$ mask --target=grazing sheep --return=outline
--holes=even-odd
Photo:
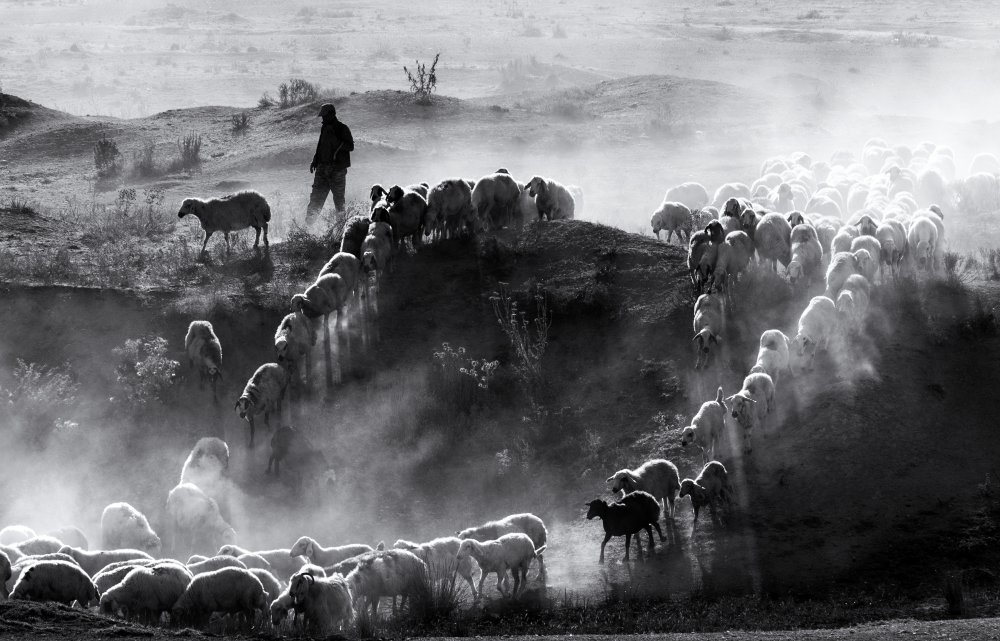
[[[705,187],[696,182],[686,182],[668,189],[663,200],[681,203],[691,210],[699,209],[709,204],[709,196]]]
[[[307,564],[307,560],[298,553],[292,554],[291,549],[283,548],[251,552],[231,544],[220,547],[218,554],[224,556],[240,557],[251,553],[261,557],[271,564],[271,571],[281,579],[286,579],[298,571]]]
[[[94,576],[109,564],[122,561],[147,560],[153,560],[152,556],[141,550],[135,549],[115,549],[90,551],[64,546],[59,553],[71,556],[88,575]]]
[[[598,563],[604,563],[606,543],[614,536],[626,536],[625,562],[630,559],[631,536],[635,535],[639,551],[639,558],[642,559],[642,548],[639,533],[644,529],[648,534],[650,556],[655,545],[651,529],[655,526],[662,542],[665,538],[659,526],[661,507],[659,501],[647,492],[637,490],[627,493],[618,503],[609,503],[600,499],[595,499],[588,504],[586,519],[601,518],[605,534]]]
[[[32,556],[55,553],[59,551],[64,545],[61,541],[53,537],[45,535],[39,535],[22,541],[12,546],[25,556]]]
[[[301,380],[308,386],[312,368],[311,361],[311,353],[317,339],[308,318],[300,311],[295,311],[285,316],[277,328],[274,338],[274,346],[277,362],[282,366],[287,368],[295,381]]]
[[[723,402],[723,389],[719,386],[715,400],[703,403],[689,425],[683,428],[682,432],[681,445],[685,447],[693,443],[699,446],[705,461],[714,457],[716,446],[724,433],[726,408]]]
[[[911,264],[915,263],[916,269],[926,269],[933,272],[938,239],[938,228],[928,216],[920,216],[912,221],[907,232],[907,240],[908,254]]]
[[[271,210],[265,198],[257,192],[246,191],[221,197],[204,200],[197,198],[187,198],[182,203],[177,217],[181,219],[190,214],[198,218],[205,233],[202,254],[206,251],[207,242],[213,233],[222,232],[225,238],[227,255],[230,251],[229,233],[251,227],[256,230],[255,248],[259,247],[261,232],[263,231],[265,248],[269,247],[268,234],[268,224],[271,218]]]
[[[142,550],[151,554],[159,555],[161,547],[161,540],[152,529],[146,517],[131,505],[124,502],[117,502],[107,505],[102,514],[101,522],[102,536],[102,547],[106,549],[121,549],[125,548]]]
[[[188,483],[182,483],[172,489],[168,496],[166,507],[169,538],[174,554],[189,553],[194,550],[213,550],[223,543],[235,541],[236,532],[222,517],[217,502],[195,485]]]
[[[112,587],[100,596],[100,609],[103,614],[112,615],[121,612],[131,616],[140,615],[150,622],[158,621],[162,613],[170,611],[192,581],[192,574],[182,566],[174,562],[168,562],[149,567],[139,567],[131,569],[120,583]]]
[[[744,453],[748,454],[752,453],[752,445],[751,441],[754,430],[759,428],[763,433],[766,419],[773,409],[774,403],[774,383],[770,376],[763,372],[751,372],[745,377],[741,390],[725,400],[726,405],[730,410],[732,416],[743,429]]]
[[[85,534],[78,528],[74,526],[64,526],[48,532],[47,535],[57,539],[72,547],[77,547],[85,550],[89,548],[89,542]]]
[[[526,185],[530,195],[534,197],[540,220],[545,216],[548,220],[573,219],[575,214],[575,205],[573,197],[566,187],[555,181],[548,180],[540,176],[534,176]]]
[[[450,582],[454,576],[461,576],[467,583],[474,598],[478,595],[474,577],[476,570],[475,564],[467,559],[458,559],[458,554],[462,539],[455,537],[442,537],[420,544],[400,539],[392,546],[397,549],[404,549],[412,552],[427,565],[433,582]]]
[[[361,249],[364,239],[367,235],[369,227],[372,221],[368,216],[356,215],[346,221],[343,231],[340,248],[340,252],[348,253],[354,255],[359,261],[361,258]]]
[[[700,508],[707,505],[714,512],[717,503],[727,504],[731,503],[733,494],[726,468],[719,461],[711,461],[705,465],[696,479],[683,479],[681,486],[681,497],[690,496],[694,512],[694,517],[692,527],[692,534],[699,515]]]
[[[845,280],[852,274],[858,273],[859,269],[858,261],[856,255],[848,251],[835,253],[827,269],[826,276],[826,287],[825,296],[832,299],[837,295]]]
[[[801,224],[793,227],[790,234],[791,250],[791,259],[787,267],[787,271],[791,282],[794,286],[801,281],[808,285],[820,274],[823,251],[816,229],[807,224]]]
[[[791,339],[779,330],[771,329],[763,332],[760,339],[757,359],[750,372],[763,372],[769,376],[776,385],[781,372],[789,368],[789,354]]]
[[[373,551],[371,546],[364,544],[352,544],[336,547],[324,548],[314,539],[304,535],[298,539],[288,552],[292,556],[302,556],[312,563],[323,567],[334,565],[349,558]]]
[[[521,191],[514,179],[506,173],[498,172],[483,177],[477,182],[471,194],[472,206],[480,225],[487,229],[499,229],[520,221],[518,216],[519,202]]]
[[[217,399],[217,390],[218,382],[222,376],[222,351],[221,344],[210,322],[197,320],[190,323],[185,339],[185,349],[191,368],[198,370],[200,384],[203,389],[206,381],[210,383],[213,395],[213,399]]]
[[[22,572],[33,565],[43,561],[62,561],[71,563],[75,565],[80,565],[73,557],[67,554],[57,552],[38,555],[24,556],[11,565],[11,575],[6,581],[5,589],[9,593],[18,579]]]
[[[236,568],[249,569],[246,565],[236,557],[222,555],[219,555],[192,563],[188,563],[186,567],[195,576],[209,572],[212,572],[224,568]]]
[[[390,190],[390,194],[393,198],[388,210],[393,239],[397,245],[409,237],[415,248],[420,244],[424,232],[423,228],[427,205],[426,197],[412,190],[404,190],[395,184]]]
[[[817,296],[812,298],[809,304],[800,316],[797,334],[794,340],[795,347],[793,351],[795,361],[800,368],[810,370],[817,351],[828,347],[830,339],[834,336],[837,325],[837,317],[836,306],[833,300],[827,296]],[[838,294],[843,284],[843,280],[836,290]]]
[[[620,491],[626,494],[640,490],[648,493],[659,501],[666,501],[668,507],[666,516],[673,517],[676,495],[679,489],[679,474],[676,466],[669,461],[662,459],[654,459],[644,463],[634,470],[624,469],[618,471],[605,481],[612,484],[611,490],[614,494]]]
[[[266,601],[269,603],[278,598],[282,591],[282,583],[267,569],[249,567],[249,571],[260,580],[264,589]]]
[[[429,583],[429,577],[426,564],[410,551],[394,549],[375,553],[360,560],[358,564],[346,577],[354,601],[366,598],[371,605],[371,612],[373,616],[377,613],[379,602],[382,597],[393,597],[393,613],[396,611],[396,596],[402,596],[404,605],[407,599],[422,593]]]
[[[482,542],[471,539],[461,541],[457,555],[458,561],[463,561],[471,557],[475,559],[482,571],[477,593],[482,595],[482,586],[488,574],[495,573],[497,578],[497,589],[506,597],[508,584],[507,573],[508,569],[512,572],[514,579],[514,587],[511,596],[516,598],[521,588],[527,584],[527,571],[532,559],[544,551],[544,546],[536,550],[530,537],[522,533],[505,534],[496,540]]]
[[[9,546],[17,544],[37,536],[36,532],[29,527],[22,525],[5,526],[0,532],[0,545],[4,545]]]
[[[444,237],[454,237],[468,225],[472,223],[472,189],[467,182],[459,178],[449,178],[442,181],[429,190],[427,198],[427,207],[424,220],[424,234],[438,234]]]
[[[695,370],[707,365],[710,353],[710,346],[713,342],[718,344],[725,329],[725,315],[724,302],[720,296],[712,294],[702,294],[696,301],[694,308],[693,325],[694,336],[692,340],[696,345],[696,357]]]
[[[756,222],[754,233],[751,236],[756,250],[761,260],[770,261],[772,271],[776,271],[776,263],[780,262],[786,268],[791,259],[791,227],[785,217],[777,213],[767,213]]]
[[[25,569],[18,579],[10,594],[10,599],[21,599],[37,601],[55,601],[69,606],[75,601],[85,608],[97,602],[99,595],[96,588],[90,578],[80,566],[64,561],[40,561]]]
[[[660,231],[666,231],[668,235],[666,242],[669,244],[675,231],[679,240],[683,244],[685,232],[690,242],[692,230],[692,217],[691,210],[681,203],[676,202],[664,201],[652,215],[651,220],[652,231],[658,240]]]
[[[257,611],[266,612],[268,607],[265,601],[263,587],[259,579],[246,569],[228,567],[195,576],[172,608],[171,619],[182,624],[204,624],[208,622],[210,615],[216,612],[245,615],[248,621],[252,621]]]
[[[303,608],[305,626],[321,634],[326,634],[337,629],[345,629],[352,621],[354,616],[351,592],[346,579],[339,574],[331,577],[317,577],[307,574],[294,576],[289,586],[289,594],[292,598],[292,603]]]
[[[263,414],[265,426],[270,427],[270,414],[275,414],[280,418],[283,401],[289,378],[286,370],[276,363],[267,363],[260,366],[248,381],[242,394],[236,402],[234,406],[240,417],[248,423],[250,437],[248,447],[252,449],[255,443],[255,416]]]
[[[147,567],[147,561],[137,560],[110,564],[96,574],[92,577],[93,581],[99,592],[102,595],[112,587],[120,583],[131,570],[138,567]]]
[[[457,532],[456,535],[461,539],[474,539],[478,541],[495,540],[506,534],[519,532],[529,535],[536,550],[546,548],[548,533],[542,518],[530,513],[521,513],[507,516],[497,521],[493,521]],[[539,562],[539,577],[545,577],[546,573],[543,555],[539,553],[537,557]]]

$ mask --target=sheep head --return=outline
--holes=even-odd
[[[534,197],[546,191],[546,186],[545,179],[539,176],[535,176],[527,183],[526,188],[530,196]]]
[[[696,485],[693,479],[687,478],[681,482],[679,491],[678,498],[683,498],[692,494],[693,489]]]
[[[717,220],[713,220],[706,226],[704,231],[708,235],[710,242],[717,244],[724,242],[725,238],[725,231],[721,223]]]
[[[251,416],[254,405],[253,401],[248,396],[241,396],[236,402],[233,409],[239,414],[240,418],[249,421],[249,416]]]
[[[857,249],[853,254],[857,269],[866,274],[873,268],[873,259],[870,252],[865,249]]]
[[[383,196],[387,195],[388,193],[384,187],[380,184],[375,184],[371,186],[370,194],[370,198],[374,208],[375,204],[381,200]]]
[[[390,224],[390,217],[388,208],[379,204],[378,206],[373,207],[370,218],[372,224],[377,223],[381,223]]]
[[[726,202],[723,209],[723,215],[738,218],[742,212],[742,206],[737,198],[729,198]]]
[[[692,426],[687,426],[682,429],[681,444],[684,448],[695,441],[695,428]]]
[[[404,194],[404,189],[398,185],[394,185],[390,187],[386,195],[386,200],[389,205],[391,205],[402,198]]]
[[[868,214],[864,214],[859,220],[856,226],[861,235],[875,236],[878,226]]]
[[[203,204],[199,199],[193,198],[186,198],[181,205],[178,214],[178,218],[183,218],[187,215],[193,215],[200,218],[200,216],[203,210]]]
[[[596,499],[587,504],[588,510],[586,517],[589,520],[598,517],[603,519],[605,514],[606,514],[609,506],[604,500]]]
[[[741,392],[729,397],[727,405],[731,408],[731,416],[735,419],[742,425],[747,425],[748,414],[756,404],[756,401],[750,397],[749,392],[742,390]]]
[[[757,213],[753,208],[748,208],[742,212],[739,217],[742,227],[746,230],[755,228],[758,221]]]
[[[296,574],[292,579],[289,586],[289,593],[294,604],[302,603],[306,597],[309,589],[315,582],[315,578],[309,574]]]
[[[617,472],[605,481],[612,484],[611,492],[617,492],[621,491],[625,493],[633,491],[638,481],[637,477],[629,470],[625,469]]]
[[[376,255],[374,251],[369,250],[369,251],[364,252],[361,262],[363,269],[367,274],[378,270],[378,263]]]
[[[803,277],[803,268],[800,262],[796,260],[792,260],[788,265],[787,269],[790,282],[794,285]]]
[[[718,344],[719,340],[716,334],[715,334],[708,328],[702,328],[694,337],[691,341],[697,343],[697,351],[698,351],[706,355],[710,353],[710,346],[713,342]]]
[[[805,219],[802,213],[796,210],[793,210],[787,214],[786,218],[792,228],[796,227],[798,225],[805,224]]]

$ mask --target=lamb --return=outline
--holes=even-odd
[[[482,595],[482,586],[488,574],[495,573],[497,578],[497,589],[506,597],[508,584],[507,571],[511,571],[514,578],[514,587],[511,596],[516,597],[523,586],[527,585],[527,573],[531,560],[543,552],[545,545],[536,550],[530,537],[522,533],[510,533],[502,536],[495,540],[482,542],[471,539],[461,541],[457,555],[458,562],[466,561],[470,558],[475,559],[483,572],[476,593]]]
[[[548,220],[569,219],[574,219],[575,204],[573,197],[566,187],[555,181],[548,180],[540,176],[534,176],[527,184],[528,193],[534,197],[540,220],[546,216]]]
[[[476,184],[471,195],[473,209],[481,225],[489,229],[499,229],[520,221],[517,215],[519,207],[520,189],[512,177],[506,173],[498,172],[482,177]]]
[[[393,198],[388,209],[393,238],[397,244],[409,237],[415,247],[420,244],[423,234],[423,227],[427,204],[426,198],[417,192],[410,190],[404,190],[395,184],[390,190],[390,194]]]
[[[185,351],[188,357],[191,369],[198,369],[200,383],[203,389],[207,380],[211,385],[213,396],[213,400],[217,399],[217,390],[218,382],[222,376],[222,351],[221,344],[210,322],[197,320],[190,323],[185,339]]]
[[[652,527],[657,528],[661,541],[665,540],[659,525],[661,507],[659,501],[647,492],[638,490],[627,493],[618,503],[609,503],[600,499],[595,499],[588,504],[586,519],[601,518],[606,535],[601,545],[599,563],[604,563],[606,543],[614,536],[626,536],[625,562],[630,559],[631,537],[635,535],[641,561],[642,549],[639,533],[644,529],[648,534],[650,556],[655,545],[652,533]]]
[[[674,514],[674,507],[680,481],[677,467],[669,461],[662,459],[654,459],[644,463],[634,470],[624,469],[618,471],[605,481],[612,484],[611,491],[615,493],[621,491],[624,495],[639,490],[647,492],[659,501],[666,501],[668,507],[667,514],[671,519]]]
[[[907,240],[908,254],[911,263],[915,261],[917,268],[932,271],[934,267],[934,261],[938,239],[938,228],[931,219],[925,216],[920,216],[913,220],[907,232]]]
[[[49,532],[48,531],[47,535],[57,539],[68,545],[86,550],[89,549],[89,542],[85,534],[79,528],[72,526],[64,526]]]
[[[259,367],[247,383],[242,394],[236,402],[234,406],[240,417],[248,423],[250,437],[248,447],[252,449],[255,443],[255,416],[263,414],[265,426],[270,427],[270,414],[277,414],[280,419],[283,401],[289,378],[286,370],[276,363],[267,363]]]
[[[168,496],[166,507],[169,538],[174,554],[188,553],[194,549],[204,550],[213,549],[224,542],[231,542],[235,540],[236,533],[222,517],[217,502],[195,485],[188,483],[182,483],[172,489]]]
[[[12,546],[25,556],[34,556],[44,554],[49,554],[58,552],[64,545],[61,541],[53,537],[45,535],[39,535],[22,541]]]
[[[101,522],[102,536],[102,547],[106,549],[121,549],[125,548],[141,550],[157,556],[162,548],[160,539],[150,526],[147,518],[130,504],[123,502],[118,502],[107,505],[102,514]]]
[[[109,564],[121,561],[130,561],[138,559],[145,560],[152,560],[152,556],[143,551],[135,549],[117,549],[90,551],[64,546],[59,552],[71,556],[87,574],[93,576]]]
[[[368,216],[356,215],[346,221],[343,231],[340,248],[340,252],[347,253],[355,256],[359,261],[361,258],[361,249],[364,239],[367,235],[369,227],[372,221]]]
[[[743,429],[744,453],[748,454],[752,453],[752,440],[753,432],[758,428],[763,432],[767,416],[774,410],[774,382],[768,374],[761,372],[751,372],[745,377],[741,390],[725,400],[727,408],[729,408],[732,416]]]
[[[100,598],[101,613],[112,615],[123,611],[129,615],[141,615],[151,622],[158,621],[162,613],[171,611],[192,580],[192,574],[182,566],[174,562],[168,562],[149,567],[139,567],[131,569],[120,583],[112,587],[102,594]]]
[[[5,526],[0,532],[0,545],[4,545],[8,546],[17,544],[37,536],[36,532],[29,527],[22,525]]]
[[[776,271],[776,263],[780,262],[786,268],[791,259],[791,228],[788,221],[780,214],[771,212],[764,215],[756,223],[754,232],[751,236],[760,259],[771,263],[772,271]]]
[[[456,532],[459,539],[474,539],[478,541],[495,540],[506,534],[519,532],[529,535],[535,550],[544,549],[547,544],[548,532],[541,518],[531,513],[521,513],[507,516],[497,521],[491,521],[481,525]],[[540,552],[537,556],[539,563],[539,577],[545,577],[546,573],[543,555]]]
[[[693,328],[694,336],[692,340],[696,345],[696,357],[695,370],[707,365],[710,354],[710,346],[713,342],[718,344],[725,329],[725,315],[724,302],[720,296],[712,294],[702,294],[696,301],[694,308]]]
[[[393,611],[395,612],[396,596],[402,596],[404,601],[422,592],[430,582],[426,564],[410,551],[394,549],[365,556],[347,576],[346,580],[354,600],[367,599],[371,605],[372,616],[376,615],[381,596],[393,597]]]
[[[807,307],[800,316],[794,350],[795,360],[803,369],[812,369],[813,360],[818,349],[826,348],[834,334],[837,326],[837,317],[836,306],[833,300],[827,296],[817,296],[812,298]],[[835,290],[839,293],[841,286]]]
[[[187,563],[187,569],[195,576],[225,568],[235,568],[250,569],[239,558],[231,556],[221,555],[216,556],[192,563]]]
[[[326,578],[322,577],[318,578],[308,574],[294,576],[289,586],[289,595],[296,606],[301,605],[304,612],[305,625],[322,634],[326,634],[338,628],[343,629],[353,621],[352,595],[346,579],[341,574]]]
[[[771,329],[763,332],[760,339],[757,359],[750,371],[752,373],[759,372],[766,373],[776,385],[781,372],[789,368],[789,354],[791,339],[778,329]]]
[[[813,281],[816,276],[820,274],[823,251],[816,229],[810,225],[801,224],[793,227],[790,234],[791,250],[791,259],[787,267],[790,280],[793,286],[802,281],[807,285]]]
[[[845,280],[852,274],[858,273],[859,269],[858,261],[856,255],[847,251],[835,253],[827,269],[826,276],[826,289],[825,296],[831,299],[837,295]]]
[[[251,227],[256,230],[255,248],[259,247],[261,232],[263,231],[265,249],[269,248],[268,233],[268,224],[271,218],[271,210],[265,198],[257,192],[247,191],[211,199],[188,198],[183,201],[178,212],[178,218],[182,219],[189,214],[198,218],[205,233],[202,253],[205,253],[208,240],[216,232],[222,232],[225,238],[227,255],[230,251],[229,233]]]
[[[271,566],[271,571],[280,578],[284,579],[299,571],[303,566],[307,564],[307,560],[298,553],[293,554],[290,549],[283,548],[252,552],[265,559]],[[237,557],[251,553],[234,545],[225,545],[219,548],[218,555],[223,556],[227,555]]]
[[[711,461],[705,465],[696,479],[683,479],[681,486],[681,497],[690,496],[695,515],[692,526],[692,535],[701,507],[708,505],[713,512],[717,503],[727,504],[731,503],[733,492],[728,479],[728,473],[723,464],[717,461]]]
[[[683,428],[681,435],[681,445],[685,447],[693,443],[699,446],[705,461],[714,457],[716,446],[724,433],[726,408],[723,402],[723,389],[719,386],[715,400],[703,403],[689,425]]]
[[[259,579],[246,569],[228,567],[195,576],[172,608],[171,613],[172,620],[185,624],[191,623],[200,624],[206,623],[212,613],[219,612],[245,615],[248,621],[252,621],[257,611],[267,611],[263,587]]]
[[[475,565],[467,559],[458,559],[457,557],[462,540],[456,537],[440,537],[425,543],[419,544],[400,539],[396,541],[393,547],[397,549],[404,549],[412,552],[427,565],[433,582],[448,582],[456,575],[461,576],[467,583],[473,596],[477,598],[478,594],[474,580]]]
[[[89,577],[80,566],[64,561],[40,561],[25,569],[18,579],[10,594],[10,599],[21,599],[37,601],[55,601],[69,606],[75,601],[85,608],[97,602],[99,596],[95,586]]]
[[[324,548],[311,537],[305,536],[299,538],[291,548],[289,552],[290,556],[303,556],[310,562],[320,566],[331,566],[352,557],[374,551],[371,546],[364,544],[352,544],[336,547]]]
[[[684,242],[684,234],[686,233],[689,241],[691,240],[692,228],[692,217],[691,210],[680,202],[664,201],[653,213],[651,217],[651,224],[654,235],[659,239],[660,230],[668,233],[666,242],[669,244],[675,231],[680,242]]]
[[[424,230],[426,234],[433,234],[437,233],[445,237],[451,237],[457,235],[472,218],[472,189],[467,182],[459,178],[449,178],[442,181],[429,190],[427,198],[427,207],[424,220]]]
[[[668,189],[663,200],[681,203],[691,210],[699,209],[709,204],[709,196],[705,187],[696,182],[686,182]]]
[[[286,315],[277,328],[274,338],[274,346],[277,362],[287,368],[295,381],[303,380],[307,386],[312,368],[311,361],[311,353],[316,341],[316,337],[308,318],[299,310]]]

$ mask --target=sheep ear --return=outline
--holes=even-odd
[[[723,388],[720,386],[717,391],[717,393],[716,402],[720,402],[720,404],[723,400]]]

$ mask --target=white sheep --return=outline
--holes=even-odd
[[[340,574],[329,577],[316,577],[309,574],[299,574],[292,578],[288,591],[294,604],[303,608],[305,626],[325,635],[337,629],[345,629],[352,622],[354,615],[351,592],[346,579]]]
[[[271,218],[271,210],[265,198],[259,193],[252,191],[245,191],[239,193],[211,199],[188,198],[183,201],[177,216],[182,219],[189,214],[198,218],[205,233],[202,254],[206,251],[207,242],[214,232],[220,232],[224,234],[228,254],[230,250],[229,233],[252,227],[256,230],[255,248],[259,247],[261,232],[263,231],[265,248],[269,247],[268,234],[268,224]]]
[[[744,453],[749,454],[753,451],[751,441],[754,430],[759,429],[763,432],[766,419],[774,409],[774,383],[768,374],[761,372],[751,372],[745,377],[741,390],[725,400],[726,405],[730,410],[732,416],[743,429]]]
[[[507,516],[501,519],[463,530],[456,533],[459,539],[473,539],[480,541],[495,540],[506,534],[519,532],[530,536],[535,550],[545,548],[547,543],[548,532],[542,519],[532,513],[520,513]],[[538,554],[539,568],[539,577],[545,578],[546,574],[544,559],[542,554]]]
[[[680,480],[677,468],[673,463],[664,459],[654,459],[644,463],[636,469],[623,469],[616,472],[605,481],[612,484],[611,489],[612,493],[622,492],[626,494],[637,490],[647,492],[662,504],[665,500],[668,507],[665,511],[667,515],[672,518],[674,514],[674,507]]]
[[[289,370],[294,380],[301,380],[308,385],[312,368],[311,363],[311,353],[316,340],[311,323],[302,311],[294,311],[283,318],[274,335],[274,346],[277,362]]]
[[[847,326],[856,330],[860,329],[863,325],[870,301],[870,281],[859,273],[848,278],[838,296],[836,303],[837,311],[843,318]]]
[[[426,564],[432,581],[444,583],[446,587],[455,575],[461,576],[467,583],[474,598],[478,594],[474,577],[478,570],[475,563],[467,559],[458,559],[457,556],[462,540],[457,537],[440,537],[424,543],[420,544],[400,539],[395,542],[393,548],[411,551]]]
[[[534,198],[539,214],[539,219],[545,216],[548,220],[573,219],[575,214],[575,203],[572,195],[566,187],[556,181],[548,180],[540,176],[534,176],[526,185],[529,192]]]
[[[472,189],[467,182],[459,178],[449,178],[442,181],[429,190],[427,200],[428,204],[423,225],[425,234],[438,235],[445,237],[454,237],[468,225],[472,223]],[[528,194],[533,198],[533,194]]]
[[[236,557],[221,555],[212,557],[197,561],[193,563],[189,562],[186,566],[189,571],[195,576],[225,568],[232,568],[249,569],[246,565]]]
[[[3,528],[0,532],[0,545],[4,545],[9,546],[17,544],[37,536],[36,532],[28,526],[20,525],[11,525]]]
[[[324,347],[327,365],[326,380],[328,386],[332,386],[334,377],[329,326],[329,315],[336,313],[335,329],[340,330],[346,327],[348,306],[353,298],[349,283],[337,273],[328,273],[322,275],[302,293],[292,297],[291,306],[294,312],[303,314],[306,318],[317,318],[322,316],[322,325],[324,337]],[[366,268],[377,263],[368,262],[371,256],[369,241],[374,236],[368,235],[362,246],[363,255],[362,264]],[[387,240],[384,250],[386,254],[391,253],[391,246]],[[373,223],[372,227],[379,226],[389,229],[386,223]]]
[[[134,549],[114,549],[90,551],[64,546],[59,553],[70,555],[91,577],[95,575],[109,564],[123,561],[146,560],[153,560],[152,556],[142,550]]]
[[[857,266],[857,273],[861,274],[868,279],[873,282],[878,271],[879,265],[878,253],[874,257],[868,249],[858,249],[852,252],[855,257],[855,261]]]
[[[171,620],[184,624],[196,624],[207,623],[210,615],[216,612],[245,615],[250,622],[257,612],[266,612],[268,606],[265,600],[263,587],[259,579],[246,569],[229,567],[195,576],[171,610]]]
[[[166,507],[169,539],[174,554],[187,553],[195,549],[204,550],[214,549],[225,542],[231,542],[235,540],[236,533],[222,517],[217,502],[198,487],[190,483],[182,483],[172,489],[168,496]]]
[[[756,251],[761,260],[770,262],[772,271],[776,271],[776,265],[778,261],[786,268],[791,259],[791,227],[785,217],[778,213],[771,212],[764,215],[756,222],[755,229],[752,237]]]
[[[877,224],[873,230],[873,235],[862,235],[852,240],[850,251],[855,254],[860,249],[866,250],[871,261],[872,265],[867,264],[863,265],[861,260],[858,261],[860,272],[864,273],[869,280],[874,281],[873,277],[868,274],[872,268],[877,270],[882,251],[881,244],[874,235],[877,230]]]
[[[881,250],[879,260],[882,273],[882,280],[885,281],[884,268],[889,265],[890,273],[893,277],[898,276],[898,272],[907,250],[906,230],[898,220],[886,220],[878,225],[875,236],[879,242]]]
[[[314,539],[304,535],[298,539],[289,551],[289,555],[305,557],[311,563],[325,567],[334,565],[346,559],[373,551],[371,546],[364,544],[350,544],[337,547],[324,548]]]
[[[707,365],[710,354],[710,347],[712,343],[718,344],[725,329],[725,308],[723,299],[719,296],[714,294],[702,294],[695,302],[693,317],[693,325],[694,337],[692,341],[696,347],[696,357],[695,370]]]
[[[229,447],[225,441],[216,437],[203,437],[197,441],[184,462],[179,482],[181,484],[189,483],[195,485],[207,494],[219,501],[225,496],[228,488]]]
[[[278,578],[269,570],[262,568],[255,568],[251,567],[247,569],[261,581],[263,587],[265,592],[265,597],[268,603],[277,598],[282,593],[282,585]]]
[[[263,558],[271,565],[271,569],[279,578],[286,579],[306,565],[308,560],[299,553],[287,548],[283,548],[268,550],[248,551],[231,544],[220,546],[218,553],[221,556],[241,557],[248,554],[254,554]]]
[[[10,594],[10,599],[21,599],[37,601],[53,601],[69,605],[75,601],[85,608],[97,602],[99,595],[91,579],[80,566],[64,561],[41,561],[28,566],[19,577]]]
[[[270,427],[270,415],[275,414],[280,418],[282,406],[289,379],[287,371],[276,363],[266,363],[258,368],[248,381],[242,394],[236,402],[234,406],[240,417],[248,423],[250,436],[249,443],[250,448],[254,448],[255,422],[255,416],[263,414],[265,426]]]
[[[817,296],[812,298],[805,310],[801,314],[798,325],[798,331],[794,340],[795,347],[793,351],[794,361],[800,368],[811,369],[817,351],[828,347],[830,341],[834,336],[837,326],[837,312],[835,302],[827,296]],[[841,286],[835,290],[839,293]]]
[[[148,567],[133,568],[120,582],[103,593],[100,598],[101,613],[111,615],[123,612],[129,616],[141,615],[151,622],[158,621],[162,613],[170,611],[193,579],[192,575],[187,569],[175,562],[167,562]]]
[[[6,580],[5,588],[8,594],[23,571],[29,567],[40,562],[47,561],[62,561],[78,565],[80,564],[71,556],[67,554],[57,552],[38,555],[26,556],[22,557],[12,565],[10,575]]]
[[[650,220],[653,233],[659,239],[660,231],[666,231],[668,235],[666,241],[670,242],[675,231],[680,242],[685,242],[684,236],[686,232],[688,241],[690,241],[692,232],[692,217],[691,210],[681,202],[665,201],[653,213]]]
[[[709,196],[704,186],[696,182],[686,182],[668,189],[664,198],[665,202],[669,201],[681,203],[693,211],[701,208],[709,204]]]
[[[63,542],[51,536],[43,535],[38,535],[28,539],[24,540],[12,546],[25,556],[34,556],[38,555],[56,553],[64,546]]]
[[[222,351],[221,344],[210,322],[201,320],[191,321],[185,337],[185,350],[192,370],[197,368],[200,383],[203,388],[206,381],[210,382],[214,398],[216,398],[218,382],[222,376]]]
[[[462,540],[457,556],[460,561],[469,557],[474,558],[482,570],[482,574],[478,587],[478,594],[482,595],[482,585],[489,573],[494,573],[497,578],[497,590],[507,597],[508,578],[506,571],[510,570],[514,578],[514,585],[511,596],[516,597],[519,592],[527,583],[527,572],[531,561],[544,551],[544,547],[535,548],[531,538],[521,532],[504,535],[495,540],[482,542],[471,539]]]
[[[93,576],[92,579],[100,594],[103,594],[112,587],[120,583],[131,570],[138,567],[147,567],[148,561],[138,560],[110,564]]]
[[[685,447],[692,443],[698,445],[702,452],[703,460],[713,458],[718,443],[724,434],[726,409],[723,400],[723,389],[719,386],[715,400],[703,403],[689,425],[683,428],[681,434],[681,445]]]
[[[749,372],[762,372],[768,374],[776,385],[781,372],[789,368],[791,339],[778,329],[771,329],[763,332],[759,342],[759,349],[756,362]]]
[[[429,584],[429,576],[426,564],[410,551],[394,549],[363,556],[356,566],[346,577],[354,601],[367,599],[371,606],[372,616],[377,613],[379,602],[382,597],[392,597],[394,614],[396,610],[396,596],[402,596],[404,604],[409,599],[424,592]]]
[[[161,549],[161,541],[159,537],[151,527],[145,515],[129,504],[124,502],[116,502],[105,507],[101,516],[102,545],[103,549],[135,549],[142,550],[151,554],[158,555]]]
[[[519,201],[521,192],[517,184],[511,176],[506,173],[499,172],[484,176],[478,180],[472,192],[472,206],[479,224],[483,229],[497,230],[510,225],[518,220]]]
[[[706,464],[695,480],[687,478],[682,481],[680,497],[689,496],[694,510],[694,517],[692,527],[692,535],[697,521],[700,508],[706,505],[714,512],[716,503],[730,504],[734,495],[728,477],[728,473],[723,464],[717,461],[711,461]]]
[[[791,259],[786,268],[792,285],[802,282],[808,286],[821,272],[821,265],[823,254],[823,248],[820,242],[816,229],[808,224],[801,224],[793,227],[790,234],[791,250]]]
[[[925,268],[929,271],[933,271],[938,241],[938,228],[928,216],[920,216],[912,221],[907,232],[907,241],[909,262],[919,269]]]
[[[845,280],[852,274],[858,273],[859,269],[858,261],[856,255],[848,251],[835,253],[829,263],[826,274],[826,288],[825,295],[831,299],[837,295]]]

